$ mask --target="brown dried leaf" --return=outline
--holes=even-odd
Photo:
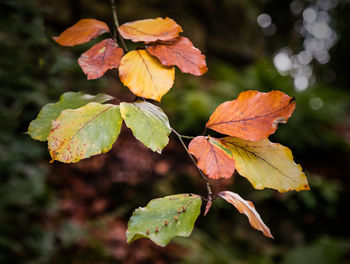
[[[120,62],[123,55],[123,49],[119,48],[116,42],[112,39],[106,39],[90,48],[89,50],[82,54],[78,60],[79,65],[87,76],[87,80],[95,79],[99,78],[103,76],[107,70],[119,67]]]
[[[256,210],[252,202],[245,200],[242,198],[236,193],[235,193],[228,191],[222,191],[217,195],[221,197],[229,203],[236,207],[241,214],[245,214],[248,217],[250,225],[255,229],[261,231],[266,237],[273,238],[269,228],[265,225],[260,216]]]
[[[222,142],[214,138],[207,139],[206,137],[202,136],[198,136],[191,141],[189,145],[189,152],[197,158],[197,164],[200,169],[209,177],[213,179],[226,178],[230,178],[235,170],[235,163],[232,157],[231,151],[226,147],[225,143]]]
[[[106,23],[95,19],[81,19],[75,24],[64,31],[57,37],[52,38],[59,44],[63,46],[73,46],[85,43],[93,39],[106,32],[110,32],[109,28]]]
[[[176,40],[172,41],[152,44],[147,47],[147,51],[152,55],[158,57],[162,64],[168,66],[177,65],[181,71],[185,73],[189,73],[198,76],[202,75],[207,72],[208,69],[206,65],[205,56],[201,54],[200,50],[194,47],[193,43],[189,39],[185,37],[178,37]]]
[[[247,92],[242,92],[236,100],[224,102],[223,104],[219,105],[210,118],[206,125],[206,127],[214,130],[220,133],[253,141],[263,140],[276,131],[278,123],[286,123],[288,119],[292,114],[295,108],[295,100],[284,93],[279,91],[272,91],[268,93],[264,93],[256,91],[245,91]]]
[[[167,41],[176,38],[182,30],[181,26],[180,26],[173,20],[167,17],[163,19],[159,17],[155,19],[149,19],[139,20],[123,24],[118,29],[123,38],[131,40],[135,42],[141,41],[148,42],[153,42],[159,40]]]

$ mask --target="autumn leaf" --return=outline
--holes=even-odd
[[[169,140],[169,136],[171,132],[169,121],[167,117],[163,111],[158,107],[148,102],[140,101],[136,101],[138,102],[130,103],[122,102],[120,105],[120,109],[121,115],[125,122],[126,126],[130,128],[136,138],[144,144],[144,145],[161,154],[162,149],[168,144]]]
[[[198,76],[203,75],[208,69],[206,65],[205,56],[201,54],[200,50],[194,47],[192,43],[188,38],[184,37],[179,37],[172,41],[159,43],[155,43],[147,46],[147,51],[152,55],[158,57],[162,64],[167,66],[171,66],[176,65],[181,71],[185,73],[189,73]]]
[[[76,109],[81,107],[91,102],[95,102],[102,103],[113,99],[113,97],[106,94],[101,94],[93,95],[87,94],[80,92],[65,92],[60,98],[58,102],[54,103],[50,103],[44,106],[40,111],[36,119],[31,122],[28,129],[28,133],[33,139],[42,141],[46,141],[50,131],[52,123],[60,114],[63,110],[68,109]]]
[[[245,91],[247,92],[242,92],[236,100],[224,102],[223,104],[219,105],[210,118],[206,125],[206,127],[214,130],[220,133],[235,137],[239,137],[247,140],[256,141],[264,139],[276,131],[278,123],[286,123],[288,119],[292,114],[295,107],[295,103],[294,99],[279,91],[272,91],[268,93],[264,93],[256,91]]]
[[[214,138],[209,138],[202,136],[198,136],[192,140],[189,145],[189,152],[196,157],[197,161],[197,166],[209,177],[213,179],[226,178],[230,178],[235,170],[235,163],[232,157],[231,150],[222,142]]]
[[[231,151],[235,163],[236,169],[240,175],[248,179],[256,189],[271,188],[284,192],[294,190],[298,191],[303,190],[309,190],[308,182],[305,175],[302,171],[301,166],[294,162],[292,152],[286,147],[276,143],[272,143],[267,139],[259,141],[248,141],[243,139],[231,137],[227,137],[220,139]]]
[[[250,225],[257,230],[261,231],[266,237],[273,238],[272,234],[270,233],[270,229],[265,225],[260,216],[256,210],[252,202],[245,200],[242,198],[236,193],[235,193],[228,191],[222,191],[217,195],[221,197],[229,203],[236,207],[241,214],[245,214],[248,217]]]
[[[119,76],[124,85],[128,87],[135,95],[142,97],[160,101],[163,95],[167,93],[173,85],[175,76],[175,69],[163,65],[154,57],[150,55],[144,50],[135,50],[127,53],[122,59],[119,68]]]
[[[119,67],[120,62],[123,55],[123,49],[119,48],[116,42],[112,39],[106,39],[90,48],[89,50],[82,54],[78,60],[78,62],[84,72],[87,76],[88,80],[95,79],[99,78],[104,75],[107,70]]]
[[[127,242],[130,243],[141,238],[148,238],[158,245],[163,247],[167,245],[174,236],[189,237],[192,232],[195,222],[200,213],[201,203],[201,199],[198,195],[186,194],[178,194],[156,199],[150,201],[146,207],[136,209],[133,213],[128,223],[127,236]]]
[[[120,132],[122,120],[118,106],[110,104],[101,104],[93,102],[74,110],[69,109],[62,112],[57,119],[53,121],[51,130],[48,139],[48,144],[49,150],[52,160],[57,160],[66,163],[72,163],[91,156],[106,152],[111,149],[112,145],[116,140]]]
[[[63,46],[73,46],[85,43],[93,39],[106,32],[110,32],[109,28],[106,23],[95,19],[81,19],[75,24],[64,31],[57,37],[52,38],[59,44]]]
[[[141,41],[146,42],[153,42],[159,40],[167,41],[176,38],[182,30],[181,26],[178,25],[174,20],[167,17],[163,19],[159,17],[155,19],[149,19],[139,20],[123,24],[117,29],[123,38],[131,40],[135,42]]]

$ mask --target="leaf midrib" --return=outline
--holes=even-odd
[[[293,100],[295,99],[291,98],[287,105],[286,105],[279,109],[272,112],[270,112],[264,115],[259,115],[247,118],[240,119],[238,120],[220,121],[220,122],[213,123],[207,126],[209,128],[213,126],[220,125],[220,124],[235,123],[243,122],[248,121],[252,121],[252,120],[264,118],[275,114],[284,110],[293,102],[295,101]]]

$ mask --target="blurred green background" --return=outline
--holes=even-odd
[[[307,175],[311,188],[309,192],[293,192],[281,194],[273,190],[254,190],[248,181],[237,175],[230,179],[213,182],[215,191],[232,190],[254,203],[262,218],[271,230],[276,240],[269,240],[250,227],[247,219],[226,203],[216,200],[209,214],[198,219],[191,238],[177,238],[165,248],[156,247],[152,242],[143,239],[127,246],[125,236],[126,224],[133,210],[154,198],[177,193],[190,192],[205,194],[205,187],[176,138],[172,136],[169,144],[161,156],[151,152],[133,138],[129,130],[124,128],[119,139],[110,152],[72,165],[50,163],[45,143],[37,142],[25,134],[29,123],[46,103],[56,101],[64,91],[106,92],[126,101],[134,100],[134,96],[120,84],[115,69],[99,80],[87,81],[76,59],[96,41],[72,48],[61,47],[50,39],[81,18],[94,18],[106,21],[112,28],[113,24],[109,1],[84,0],[1,0],[0,5],[0,264],[89,263],[251,263],[311,264],[350,263],[350,235],[348,206],[350,202],[350,81],[349,73],[350,48],[350,2],[346,0],[190,0],[117,0],[120,23],[144,18],[171,17],[181,25],[185,33],[207,57],[209,72],[200,78],[176,72],[175,85],[163,99],[162,107],[169,117],[172,126],[183,134],[200,135],[210,114],[222,102],[234,99],[241,91],[252,89],[261,91],[280,90],[296,97],[297,105],[295,112],[287,125],[282,125],[270,139],[292,148],[296,162],[301,164]],[[129,47],[135,46],[127,41]]]

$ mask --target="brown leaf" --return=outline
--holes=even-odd
[[[206,65],[205,56],[201,54],[201,51],[195,47],[189,39],[185,37],[179,37],[174,41],[164,42],[160,43],[156,43],[148,46],[147,51],[152,55],[158,57],[162,64],[168,66],[177,65],[181,71],[185,73],[189,73],[198,76],[202,75],[207,72],[208,69]]]
[[[173,20],[167,17],[165,19],[159,17],[155,19],[149,19],[139,20],[123,24],[118,29],[123,38],[131,40],[135,42],[141,41],[146,42],[153,42],[159,40],[167,41],[176,38],[182,30],[181,26],[180,26]]]
[[[119,67],[120,62],[123,55],[123,49],[119,48],[116,42],[112,39],[106,39],[90,48],[89,50],[82,54],[78,61],[79,65],[87,76],[88,80],[95,79],[99,78],[103,76],[107,70]]]
[[[218,195],[224,199],[229,203],[236,207],[241,214],[245,214],[248,217],[250,225],[257,230],[261,231],[266,237],[273,238],[269,228],[265,225],[260,216],[256,210],[252,202],[245,200],[242,198],[236,193],[235,193],[228,191],[223,191],[218,194]]]
[[[292,114],[295,108],[295,100],[284,93],[279,91],[272,91],[268,93],[264,93],[256,91],[245,91],[247,92],[242,92],[236,100],[224,102],[223,104],[219,105],[210,118],[206,125],[206,127],[214,130],[220,133],[235,137],[239,137],[247,140],[256,141],[264,139],[276,131],[278,123],[286,123],[288,119]]]
[[[206,137],[202,136],[198,136],[191,141],[189,145],[189,152],[197,158],[197,164],[200,169],[209,177],[213,179],[226,178],[230,178],[235,170],[235,163],[232,157],[231,151],[227,148],[225,144],[214,138],[207,139]]]
[[[63,46],[73,46],[85,43],[93,39],[106,32],[110,32],[109,28],[106,23],[95,19],[81,19],[75,24],[64,31],[57,37],[52,37],[56,42]]]

